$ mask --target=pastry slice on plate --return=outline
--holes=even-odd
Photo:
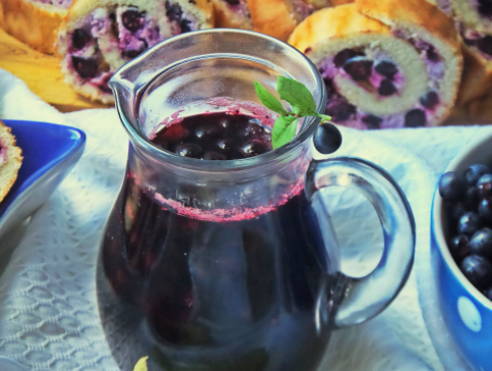
[[[15,182],[23,160],[22,151],[16,144],[16,138],[12,133],[11,128],[7,126],[0,120],[0,203],[4,199]]]

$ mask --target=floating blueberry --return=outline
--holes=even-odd
[[[79,50],[81,49],[89,43],[92,39],[92,37],[89,32],[81,28],[77,28],[79,29],[74,30],[71,40],[72,40],[72,48],[75,50]]]
[[[478,211],[481,218],[486,221],[490,223],[492,223],[492,199],[486,198],[485,198],[480,201],[478,208]]]
[[[397,90],[394,84],[389,79],[385,79],[381,81],[381,82],[378,89],[378,93],[382,96],[390,96],[396,93],[398,91]]]
[[[476,44],[479,50],[486,54],[491,55],[492,55],[492,36],[485,36],[485,37],[478,40],[477,40]]]
[[[470,240],[469,245],[470,250],[472,254],[475,254],[490,258],[492,255],[492,229],[488,228],[482,228],[473,234]]]
[[[232,141],[230,139],[226,138],[221,138],[223,139],[219,139],[216,143],[216,146],[220,151],[229,152],[233,147]]]
[[[492,282],[492,264],[485,258],[481,256],[477,255],[470,255],[465,257],[461,263],[460,267],[465,276],[469,279],[471,283],[479,289],[483,289],[490,286]]]
[[[334,59],[334,63],[336,67],[342,67],[345,63],[348,60],[357,56],[362,56],[366,55],[363,52],[352,49],[343,49],[335,55]]]
[[[426,46],[426,50],[425,50],[427,58],[431,61],[434,62],[438,62],[442,59],[441,58],[440,56],[432,45],[427,43]]]
[[[197,139],[206,140],[210,138],[212,138],[218,135],[220,131],[220,127],[218,125],[214,124],[207,124],[203,125],[200,125],[194,129],[194,135]]]
[[[252,141],[254,142],[247,141],[249,142],[244,143],[239,149],[240,154],[245,158],[255,156],[265,152],[269,149],[267,147],[264,143],[257,141]]]
[[[315,133],[313,140],[316,148],[320,153],[326,154],[330,154],[334,152],[341,146],[342,142],[342,137],[339,131],[334,124],[325,123],[318,126]]]
[[[92,78],[96,76],[98,72],[98,66],[96,60],[92,58],[85,58],[76,56],[72,56],[72,64],[74,68],[81,78]]]
[[[182,19],[180,23],[181,34],[182,33],[184,33],[192,31],[191,22],[191,21],[186,19]]]
[[[132,59],[136,57],[142,53],[146,48],[146,46],[144,45],[139,49],[133,49],[125,50],[122,52],[122,56],[129,59]]]
[[[373,63],[372,61],[366,58],[362,57],[355,57],[346,61],[344,65],[343,64],[343,69],[351,76],[354,81],[365,81],[370,77]]]
[[[447,201],[454,201],[459,199],[463,196],[463,192],[465,191],[464,185],[459,175],[455,172],[448,172],[441,175],[438,186],[439,192],[442,198]]]
[[[234,6],[238,5],[240,4],[240,0],[225,0],[229,5]]]
[[[472,186],[476,185],[477,182],[480,177],[485,174],[490,172],[490,171],[489,167],[482,164],[471,164],[466,170],[464,174],[465,180],[467,184]]]
[[[187,157],[192,157],[196,158],[200,157],[203,151],[202,147],[195,143],[185,143],[181,144],[178,144],[175,149],[175,153],[180,156]]]
[[[457,260],[459,261],[469,254],[469,240],[468,236],[461,234],[452,238],[450,242],[450,251],[453,256]]]
[[[473,235],[481,226],[481,224],[480,219],[476,213],[472,212],[466,212],[466,213],[462,215],[458,222],[457,229],[458,233],[462,234]]]
[[[123,12],[121,17],[122,19],[122,23],[125,28],[132,32],[135,32],[143,27],[144,21],[144,13],[139,11],[135,8],[132,9],[129,9]]]
[[[341,122],[345,121],[349,119],[351,115],[355,114],[356,110],[355,106],[347,102],[340,102],[331,106],[327,107],[326,112],[327,114],[331,116],[334,122]]]
[[[383,120],[380,117],[370,114],[369,115],[362,117],[362,123],[363,121],[366,125],[368,129],[379,129]]]
[[[394,77],[398,71],[398,69],[394,63],[387,61],[382,61],[375,66],[375,70],[381,75],[386,77],[392,81]]]
[[[425,126],[427,123],[425,112],[419,109],[415,109],[408,111],[405,116],[404,123],[406,127],[418,127]]]
[[[435,107],[439,102],[439,98],[438,94],[434,91],[430,91],[420,98],[420,103],[426,108],[431,109]]]

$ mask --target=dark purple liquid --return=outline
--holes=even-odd
[[[154,144],[182,156],[212,160],[240,159],[254,156],[271,150],[271,136],[269,130],[256,118],[240,114],[229,114],[224,112],[188,116],[180,121],[162,129],[152,140]]]
[[[98,277],[98,290],[100,310],[108,341],[121,368],[130,371],[139,357],[150,356],[150,370],[159,369],[170,371],[310,371],[315,369],[329,339],[337,281],[325,273],[334,270],[335,263],[329,259],[318,238],[319,230],[307,233],[310,209],[302,191],[274,210],[253,218],[246,213],[243,220],[219,222],[184,216],[171,208],[164,208],[128,176],[109,220],[102,248]],[[322,313],[316,326],[318,296],[322,296]]]

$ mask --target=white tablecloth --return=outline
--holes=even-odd
[[[83,129],[87,135],[86,150],[81,160],[45,205],[34,215],[30,224],[0,243],[3,250],[16,245],[10,258],[0,248],[1,265],[7,265],[0,279],[0,355],[9,355],[32,370],[112,370],[116,368],[104,339],[97,315],[94,275],[98,244],[108,214],[117,194],[124,170],[128,140],[114,109],[87,110],[64,114],[57,111],[29,92],[24,84],[5,71],[0,71],[0,118],[37,120],[70,125]],[[454,156],[480,137],[492,134],[492,127],[467,126],[424,129],[411,129],[365,132],[343,130],[344,144],[337,154],[364,157],[382,166],[398,181],[409,199],[417,221],[417,249],[428,244],[428,220],[430,201],[437,176]],[[433,347],[419,308],[415,276],[414,272],[400,295],[383,314],[363,325],[335,332],[321,370],[439,370],[443,367]],[[365,265],[377,252],[359,252],[360,241],[378,237],[370,218],[364,218],[360,208],[353,210],[354,199],[343,193],[332,198],[333,208],[338,210],[335,220],[347,261]],[[348,221],[353,213],[357,220],[357,232]]]

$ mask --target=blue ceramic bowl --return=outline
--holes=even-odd
[[[432,265],[437,271],[437,283],[440,308],[443,318],[454,341],[462,352],[462,356],[468,361],[473,369],[482,370],[492,370],[492,302],[473,286],[463,274],[454,260],[447,246],[446,239],[448,233],[445,221],[446,217],[442,199],[436,189],[432,208],[431,225]],[[463,173],[468,166],[474,163],[484,163],[492,166],[492,135],[473,144],[470,148],[453,160],[446,171],[455,171]]]
[[[85,144],[85,134],[80,130],[70,127],[40,122],[8,120],[2,120],[11,128],[17,140],[17,145],[22,148],[24,160],[16,181],[7,196],[0,205],[0,237],[14,226],[30,215],[44,203],[82,155]]]

